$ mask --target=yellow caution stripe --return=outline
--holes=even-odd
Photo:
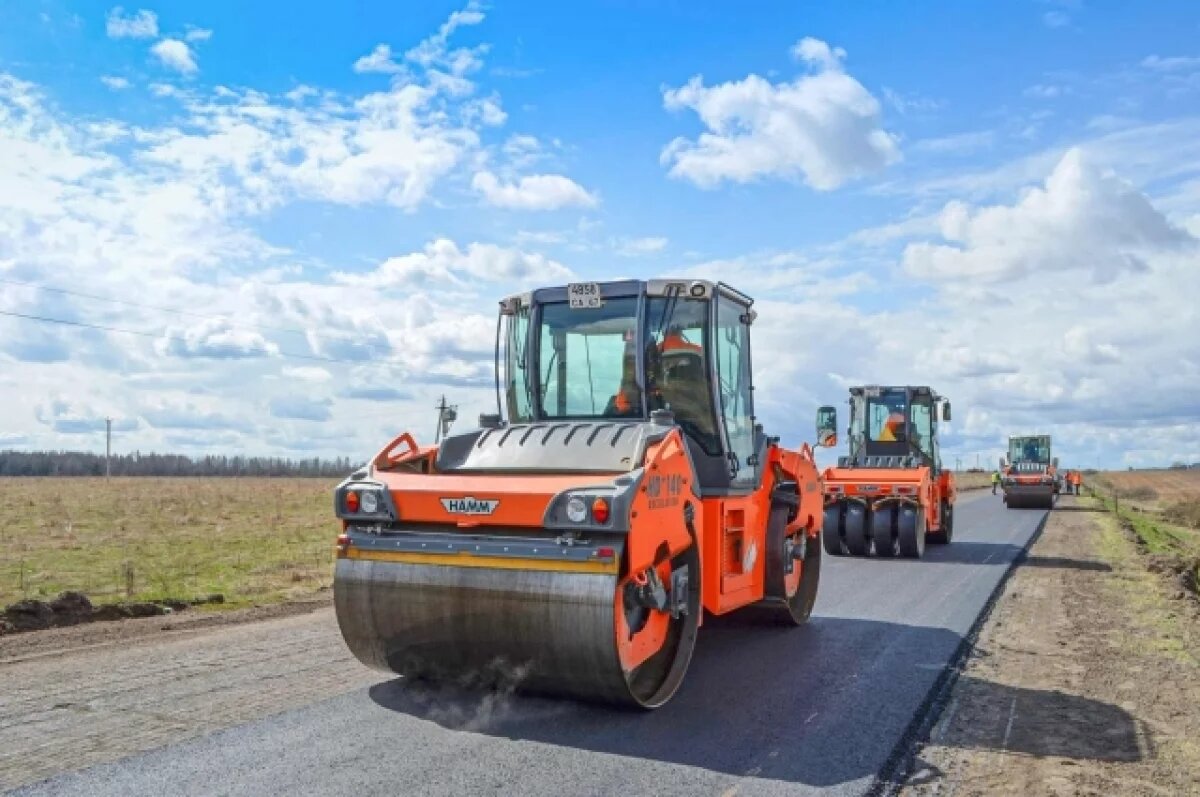
[[[524,557],[482,556],[466,551],[447,553],[410,552],[364,549],[356,547],[349,547],[342,556],[349,559],[427,565],[512,570],[524,570],[617,575],[619,571],[619,561],[590,560],[584,561],[559,560]]]

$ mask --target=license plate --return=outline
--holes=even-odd
[[[567,286],[570,309],[592,309],[601,307],[602,303],[599,284],[595,283],[572,283]]]

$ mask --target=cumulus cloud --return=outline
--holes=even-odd
[[[142,9],[132,14],[126,15],[122,6],[117,6],[110,10],[106,19],[106,33],[111,38],[133,38],[137,39],[152,38],[158,35],[157,15],[151,11]]]
[[[106,428],[106,418],[112,419],[112,430],[118,432],[128,432],[137,430],[140,426],[136,418],[123,417],[118,413],[110,413],[91,404],[72,400],[59,396],[37,404],[34,415],[39,422],[52,428],[56,433],[74,435],[103,433]]]
[[[278,355],[280,349],[257,331],[236,328],[227,320],[217,318],[204,321],[187,328],[171,328],[155,344],[159,353],[179,357],[226,359],[241,359],[265,357]]]
[[[1035,272],[1090,271],[1096,279],[1110,281],[1120,273],[1144,270],[1146,253],[1195,245],[1196,241],[1152,206],[1147,197],[1125,181],[1089,162],[1081,150],[1073,148],[1062,157],[1042,186],[1029,189],[1015,204],[975,208],[958,201],[947,204],[940,216],[941,236],[946,243],[917,242],[907,245],[903,257],[904,268],[914,276],[934,280],[948,279],[998,282]]]
[[[391,48],[388,44],[381,43],[374,48],[372,52],[357,59],[353,65],[353,70],[358,73],[372,73],[395,74],[403,71],[405,67],[393,60],[393,54]]]
[[[100,81],[109,88],[115,91],[123,90],[130,87],[130,82],[125,78],[117,76],[109,76],[105,75],[100,77]]]
[[[333,377],[329,371],[322,367],[306,366],[298,367],[285,367],[281,370],[281,374],[286,378],[304,382],[317,383],[321,383],[331,381]]]
[[[139,415],[151,426],[158,429],[179,430],[230,430],[250,433],[254,431],[254,425],[245,418],[230,416],[220,412],[207,409],[188,401],[174,402],[161,400],[144,406],[139,409]]]
[[[187,42],[198,42],[207,41],[212,38],[213,31],[208,29],[189,27],[184,37]]]
[[[845,51],[808,37],[796,44],[791,53],[807,67],[809,72],[790,82],[773,83],[753,73],[741,80],[706,87],[701,76],[694,76],[685,86],[664,91],[664,105],[669,110],[692,109],[707,129],[694,141],[679,136],[666,146],[660,158],[672,177],[686,179],[703,188],[712,188],[724,181],[745,183],[766,178],[801,180],[817,190],[832,190],[851,180],[879,171],[901,158],[896,138],[882,127],[880,102],[859,82],[844,70]]]
[[[563,265],[542,255],[488,243],[473,242],[462,248],[452,240],[442,238],[428,243],[422,251],[390,258],[373,271],[363,274],[339,272],[333,276],[336,281],[346,284],[412,288],[464,285],[481,280],[488,281],[509,280],[545,282],[569,279],[572,272]]]
[[[598,203],[596,197],[574,181],[562,175],[544,174],[521,177],[514,183],[502,183],[492,172],[484,171],[475,174],[471,186],[483,196],[486,203],[495,207],[523,210],[553,210],[569,207],[595,207]]]
[[[151,47],[151,53],[166,67],[186,75],[197,72],[198,68],[191,49],[187,43],[178,39],[167,38],[159,41]]]

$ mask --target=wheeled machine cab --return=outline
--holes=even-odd
[[[475,684],[502,682],[513,688],[648,708],[666,704],[683,680],[704,615],[752,609],[787,625],[804,624],[816,599],[820,567],[821,482],[809,445],[786,450],[755,421],[751,361],[752,299],[726,285],[697,279],[570,284],[512,296],[500,302],[496,351],[497,415],[480,417],[480,428],[448,437],[439,446],[421,446],[405,432],[336,489],[335,508],[344,530],[338,540],[334,587],[337,620],[349,650],[369,666],[412,677]]]
[[[1062,477],[1058,470],[1058,459],[1052,456],[1051,436],[1047,435],[1009,437],[1009,453],[1000,459],[1001,483],[1007,508],[1026,508],[1051,509],[1062,488]]]
[[[827,554],[922,558],[927,543],[944,544],[951,542],[956,487],[953,473],[941,465],[938,421],[947,422],[951,417],[950,402],[926,386],[864,386],[850,388],[849,453],[824,472],[825,498],[823,545]],[[819,425],[827,438],[836,434],[836,409],[830,406],[820,409]]]

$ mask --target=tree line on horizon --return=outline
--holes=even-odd
[[[214,477],[301,477],[338,478],[348,476],[357,466],[349,457],[292,459],[276,457],[210,455],[195,457],[173,454],[135,452],[127,454],[115,454],[110,457],[111,476]],[[105,476],[105,455],[76,451],[26,451],[0,450],[0,477]]]

